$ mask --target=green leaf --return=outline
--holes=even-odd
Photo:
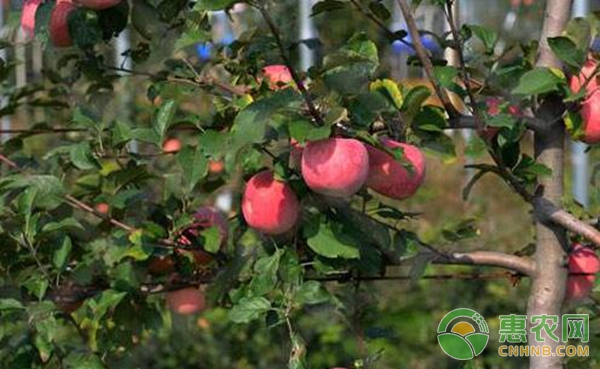
[[[560,36],[561,37],[548,38],[548,43],[552,50],[558,58],[566,64],[575,68],[580,68],[586,60],[586,51],[587,47],[584,49],[578,47],[573,41],[566,37]]]
[[[177,154],[177,158],[182,170],[184,179],[187,185],[188,191],[192,191],[196,184],[208,174],[208,161],[201,149],[193,147],[186,146]]]
[[[281,258],[284,252],[285,251],[279,249],[272,255],[263,257],[256,261],[253,268],[255,275],[251,282],[249,289],[255,295],[263,295],[275,288],[277,281],[277,275]]]
[[[163,139],[154,129],[150,128],[136,128],[131,131],[131,138],[139,141],[159,145]]]
[[[114,144],[118,146],[128,142],[132,139],[132,130],[124,121],[116,120],[115,126],[112,130],[112,139]]]
[[[54,4],[53,2],[42,2],[37,9],[35,16],[35,31],[34,33],[37,40],[44,44],[49,43],[49,32],[48,27]]]
[[[299,107],[302,100],[299,94],[292,89],[284,89],[269,97],[257,101],[249,105],[236,116],[232,131],[232,142],[236,150],[249,144],[262,143],[265,139],[267,128],[273,116],[284,109],[288,109],[295,112]]]
[[[319,255],[328,258],[358,259],[360,255],[358,242],[343,232],[340,225],[318,217],[316,217],[308,223],[304,229],[304,234],[307,239],[307,243],[312,250]]]
[[[98,296],[86,302],[92,312],[95,321],[100,321],[107,313],[111,309],[117,306],[127,294],[126,292],[121,292],[114,290],[109,289],[104,291]]]
[[[331,127],[327,126],[320,127],[316,127],[307,119],[302,118],[295,120],[291,121],[288,125],[289,132],[291,137],[297,141],[298,143],[303,144],[307,141],[314,141],[326,138],[331,135]]]
[[[396,82],[390,79],[381,79],[375,81],[371,83],[370,87],[371,91],[376,91],[384,95],[388,100],[396,109],[401,110],[403,103],[403,96]]]
[[[94,119],[90,117],[91,113],[83,111],[85,110],[78,106],[73,112],[72,121],[75,127],[87,128],[88,129],[97,130],[99,126]]]
[[[68,23],[69,33],[73,40],[74,44],[83,49],[90,48],[102,40],[102,32],[96,16],[92,16],[90,11],[82,8],[78,8],[68,15]]]
[[[331,296],[329,294],[322,286],[319,282],[315,281],[308,281],[302,284],[295,294],[295,298],[299,303],[311,305],[324,303],[330,300]]]
[[[5,299],[0,299],[0,311],[9,310],[22,310],[25,308],[24,307],[21,302],[15,299],[11,298],[3,298]]]
[[[316,2],[312,9],[311,17],[326,12],[342,9],[345,7],[346,3],[342,1],[334,0],[325,0],[317,2]]]
[[[378,18],[384,21],[386,21],[391,17],[391,13],[390,12],[387,8],[381,1],[382,0],[372,0],[369,4],[369,10]]]
[[[209,11],[216,11],[223,10],[227,8],[240,1],[241,0],[200,0],[194,5],[194,10]]]
[[[213,226],[202,230],[201,234],[204,240],[203,247],[206,251],[212,253],[216,253],[219,251],[222,239],[221,238],[221,234],[219,228],[215,226]]]
[[[487,52],[493,52],[495,46],[498,40],[498,33],[494,31],[478,25],[470,25],[469,27],[476,37],[482,41],[485,47]]]
[[[518,86],[511,92],[516,95],[523,95],[528,96],[547,93],[558,90],[559,85],[563,79],[547,68],[536,68],[527,72],[521,77]]]
[[[68,259],[72,249],[72,243],[70,238],[67,236],[65,236],[61,246],[54,252],[53,259],[53,264],[58,270],[62,270],[66,263]]]
[[[63,360],[63,364],[66,368],[71,369],[104,369],[105,367],[100,359],[96,356],[92,354],[88,353],[81,353],[73,351]]]
[[[258,318],[271,309],[271,303],[266,299],[262,297],[244,297],[229,311],[228,315],[230,320],[236,323],[247,323]]]
[[[455,79],[456,79],[459,73],[457,68],[450,66],[436,66],[434,70],[434,77],[439,83],[441,87],[446,88],[452,87],[455,83]]]
[[[412,122],[421,109],[422,106],[425,102],[431,95],[431,91],[428,87],[424,86],[416,86],[407,93],[403,103],[402,110],[405,114],[405,119],[409,125],[413,123]]]
[[[360,92],[364,92],[369,81],[374,75],[379,65],[379,60],[377,46],[363,33],[359,33],[351,38],[345,46],[334,52],[326,56],[324,60],[324,69],[326,70],[323,76],[327,86],[345,95],[356,94]]]
[[[495,116],[491,117],[487,120],[487,125],[493,127],[505,127],[510,128],[514,127],[517,122],[517,121],[513,115],[507,114],[502,113]]]
[[[198,147],[202,149],[207,156],[215,158],[219,158],[223,156],[226,152],[228,145],[229,134],[212,130],[207,130],[199,136],[198,143]]]
[[[48,232],[48,233],[56,231],[61,231],[67,228],[75,229],[83,231],[84,229],[82,225],[74,218],[67,218],[57,222],[51,222],[44,225],[41,232]]]
[[[81,143],[70,146],[70,158],[72,163],[79,169],[83,170],[102,169],[99,163],[93,154],[89,142],[81,142]]]
[[[580,140],[585,137],[585,123],[580,113],[567,110],[565,117],[565,125],[567,130],[572,138],[576,140]]]
[[[174,100],[169,100],[162,104],[158,111],[154,120],[154,128],[157,134],[160,136],[161,140],[164,139],[166,133],[172,121],[176,111],[176,105]]]

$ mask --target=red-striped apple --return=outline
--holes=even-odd
[[[242,205],[242,211],[245,219],[249,226],[263,233],[274,235],[286,233],[294,227],[299,217],[299,203],[297,198],[291,187],[286,183],[275,179],[273,174],[270,170],[265,170],[253,176],[246,185],[243,196]]]
[[[382,144],[391,149],[398,148],[403,148],[404,160],[412,166],[412,170],[407,169],[402,163],[398,161],[389,154],[373,147],[368,146],[370,166],[369,176],[367,182],[367,186],[376,192],[388,197],[396,199],[404,199],[413,195],[421,185],[425,177],[426,167],[425,159],[420,149],[415,146],[385,138],[381,140]]]
[[[355,194],[365,184],[369,171],[369,156],[365,145],[358,140],[342,138],[331,138],[307,143],[302,155],[301,165],[302,175],[307,185],[315,192],[335,197],[349,197]]]

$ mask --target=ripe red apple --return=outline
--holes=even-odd
[[[75,2],[87,8],[96,10],[100,10],[108,8],[115,6],[121,2],[121,0],[75,0]]]
[[[369,171],[369,157],[366,147],[359,141],[354,139],[336,138],[331,138],[307,143],[302,155],[301,165],[302,175],[308,186],[315,192],[335,197],[348,197],[353,195],[365,184]]]
[[[30,40],[34,37],[35,25],[35,20],[36,12],[39,6],[44,0],[25,0],[23,3],[23,9],[21,15],[21,28],[25,38],[25,40]]]
[[[595,284],[595,278],[594,274],[600,272],[600,260],[594,251],[590,248],[575,244],[569,257],[569,274],[590,274],[588,275],[572,275],[568,277],[565,298],[566,300],[577,301],[584,299],[590,294]]]
[[[570,84],[570,88],[576,94],[586,82],[590,78],[586,88],[586,97],[581,106],[581,113],[584,125],[583,130],[583,136],[578,139],[589,144],[594,144],[600,142],[600,108],[598,105],[600,101],[600,91],[597,76],[593,75],[598,63],[595,59],[589,58],[584,65],[579,75],[571,77]]]
[[[64,0],[58,2],[52,10],[49,25],[50,38],[54,46],[59,48],[72,46],[73,42],[69,32],[68,22],[68,18],[71,12],[75,10],[76,6],[69,0]]]
[[[155,275],[161,275],[170,274],[175,271],[175,259],[171,256],[162,256],[160,257],[153,257],[150,261],[148,267],[148,273]]]
[[[110,207],[107,203],[103,202],[101,203],[96,204],[95,209],[98,212],[105,215],[109,213],[110,211]]]
[[[163,148],[162,148],[164,153],[176,153],[181,150],[181,142],[179,139],[175,138],[168,138],[163,144]]]
[[[216,175],[221,174],[224,170],[224,165],[223,161],[217,160],[210,160],[208,170],[210,174]]]
[[[376,192],[388,197],[396,199],[404,199],[413,195],[421,185],[425,177],[426,165],[424,156],[418,148],[412,145],[397,142],[390,139],[385,138],[381,140],[382,144],[389,148],[402,148],[404,152],[404,159],[412,165],[412,172],[407,169],[398,161],[389,154],[370,146],[368,146],[370,168],[367,182],[367,186]]]
[[[592,58],[588,58],[588,59],[583,66],[581,71],[579,75],[571,77],[570,82],[570,87],[573,92],[577,93],[586,82],[590,78],[591,78],[595,70],[597,65],[597,61]],[[586,87],[586,91],[588,95],[592,93],[597,90],[598,86],[597,78],[593,77],[589,82]]]
[[[600,142],[600,90],[596,89],[592,94],[588,96],[581,106],[581,114],[584,124],[584,132],[583,137],[580,137],[581,141],[591,144],[595,144]]]
[[[169,292],[167,296],[167,304],[171,310],[178,314],[185,315],[190,315],[198,312],[204,309],[206,305],[204,294],[195,288],[185,288],[180,290]]]
[[[271,65],[263,68],[263,74],[267,79],[269,86],[272,90],[276,90],[287,87],[287,85],[292,84],[293,80],[290,70],[284,65]]]
[[[243,194],[242,205],[242,212],[245,219],[249,226],[263,233],[273,235],[282,234],[292,229],[295,225],[298,219],[299,213],[299,205],[297,197],[291,188],[287,183],[276,180],[272,172],[267,169],[253,176],[247,183]]]

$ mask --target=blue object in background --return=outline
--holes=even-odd
[[[414,49],[410,46],[405,43],[412,44],[412,39],[410,35],[407,35],[402,39],[406,42],[402,42],[397,40],[392,43],[392,49],[394,53],[399,54],[403,54],[414,55],[415,53]],[[424,35],[426,36],[421,36],[421,41],[426,49],[434,52],[440,50],[440,48],[436,41],[430,36]]]
[[[600,51],[600,38],[597,38],[593,40],[591,47],[592,51],[596,52]]]
[[[197,54],[200,59],[204,61],[209,60],[212,52],[213,46],[211,42],[203,42],[205,43],[200,43],[196,45]]]

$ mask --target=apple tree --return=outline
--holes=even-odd
[[[307,368],[306,343],[295,322],[308,306],[327,304],[343,308],[346,303],[329,288],[329,283],[383,279],[391,266],[410,266],[410,277],[417,280],[430,263],[506,269],[513,277],[531,279],[527,315],[556,315],[589,297],[599,268],[594,250],[600,245],[600,233],[580,208],[564,205],[565,136],[592,144],[600,142],[596,58],[589,47],[600,26],[596,16],[570,21],[571,0],[548,0],[539,40],[499,48],[499,35],[489,28],[456,22],[452,0],[397,1],[407,31],[391,31],[386,25],[392,15],[388,1],[324,0],[315,3],[311,15],[332,17],[350,11],[375,32],[352,28],[350,37],[325,50],[315,66],[305,71],[297,68],[299,46],[319,47],[319,39],[297,42],[280,18],[282,3],[268,0],[24,0],[19,36],[3,40],[0,47],[11,51],[34,39],[43,44],[47,65],[40,80],[20,87],[11,82],[19,60],[8,57],[0,60],[3,103],[0,116],[11,116],[30,108],[44,111],[44,121],[27,122],[25,128],[3,131],[12,135],[0,150],[3,171],[0,183],[2,295],[0,301],[0,335],[3,365],[13,368],[105,368],[158,329],[169,313],[188,315],[216,306],[227,308],[229,320],[239,325],[258,321],[285,332],[288,368]],[[484,175],[497,176],[497,186],[507,186],[530,208],[535,227],[535,249],[530,253],[510,254],[491,249],[457,252],[424,242],[407,224],[420,221],[418,215],[403,210],[402,202],[422,187],[426,169],[423,150],[445,156],[455,152],[452,130],[472,130],[488,159],[468,166],[475,174],[463,190],[465,199]],[[210,13],[223,10],[231,16],[241,9],[259,19],[228,46],[216,46],[208,59],[191,57],[195,45],[212,41]],[[430,85],[412,87],[392,79],[381,65],[380,40],[401,43],[415,51],[407,61],[425,74]],[[427,35],[456,56],[450,61],[424,47],[414,14],[425,4],[437,7],[449,23],[448,33]],[[115,65],[110,56],[113,39],[123,32],[135,33],[134,42],[124,55],[134,66]],[[531,369],[563,368],[560,357],[531,357]],[[456,243],[472,235],[468,223],[447,235]],[[214,205],[224,193],[232,200],[232,207]],[[356,367],[368,367],[368,361],[357,361]]]

